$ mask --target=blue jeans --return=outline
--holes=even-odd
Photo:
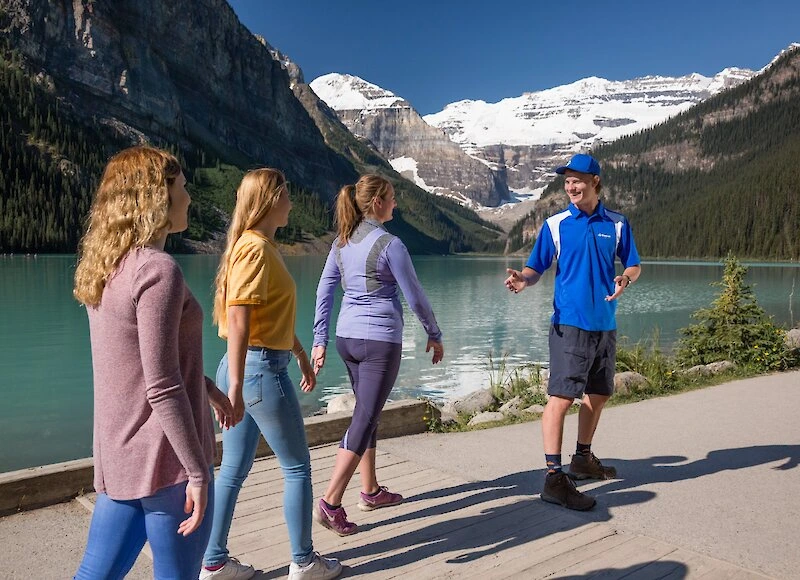
[[[209,484],[208,504],[200,527],[187,537],[177,534],[179,524],[189,516],[184,511],[186,483],[181,483],[161,489],[153,495],[141,499],[121,501],[111,499],[105,494],[98,494],[89,532],[87,546],[74,580],[99,580],[122,579],[132,568],[146,540],[149,541],[153,555],[154,579],[159,580],[196,580],[200,572],[202,556],[210,534],[214,500],[214,481]]]
[[[217,480],[212,532],[203,560],[208,567],[228,561],[227,540],[239,491],[253,464],[260,432],[276,455],[284,475],[284,515],[288,530],[293,561],[304,565],[314,557],[311,531],[312,517],[312,490],[310,460],[303,419],[294,386],[287,371],[291,351],[261,349],[247,351],[243,387],[245,415],[242,421],[234,427],[223,431],[223,455]],[[217,370],[217,385],[225,393],[229,388],[227,353],[222,359]]]

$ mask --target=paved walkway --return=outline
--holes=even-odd
[[[800,404],[800,371],[734,382],[682,395],[607,409],[593,447],[618,468],[622,479],[588,485],[599,500],[593,512],[575,513],[541,502],[537,495],[542,477],[540,424],[536,422],[468,433],[428,434],[380,441],[378,455],[379,481],[408,497],[402,505],[366,513],[357,511],[358,477],[345,495],[345,506],[362,531],[343,539],[314,524],[315,549],[339,557],[347,566],[345,577],[382,578],[705,578],[798,578],[800,553],[795,546],[800,533],[800,504],[794,496],[800,489],[800,425],[795,417]],[[0,565],[4,578],[69,578],[80,557],[89,519],[88,511],[75,502],[0,519]],[[231,552],[262,570],[255,578],[278,578],[286,575],[289,549],[281,506],[281,472],[274,458],[257,461],[240,497],[230,537]],[[325,488],[337,450],[335,444],[311,450],[315,496]],[[142,556],[130,578],[148,578],[152,572],[147,556]],[[575,441],[576,417],[568,417],[564,441]],[[567,461],[573,443],[565,447]]]

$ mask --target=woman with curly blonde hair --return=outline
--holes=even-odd
[[[86,307],[89,321],[94,383],[94,483],[97,499],[84,556],[75,577],[80,580],[122,578],[130,570],[146,540],[151,545],[155,578],[197,578],[211,526],[210,519],[204,517],[213,481],[215,438],[208,406],[210,402],[222,427],[233,425],[232,410],[227,399],[203,373],[202,350],[202,311],[185,282],[178,264],[164,250],[167,235],[187,229],[189,199],[180,165],[172,154],[142,145],[121,151],[108,162],[92,203],[86,232],[81,242],[73,296]]]
[[[287,369],[291,354],[296,355],[302,374],[300,388],[308,393],[315,387],[316,377],[306,353],[295,334],[296,292],[294,281],[286,268],[275,241],[276,229],[286,226],[292,206],[284,175],[279,170],[264,168],[251,171],[244,176],[236,195],[236,204],[216,279],[214,321],[218,324],[220,337],[227,340],[227,352],[222,358],[217,373],[217,381],[228,394],[238,424],[223,433],[223,457],[216,485],[213,527],[200,579],[249,579],[255,574],[254,568],[228,556],[227,540],[239,491],[253,464],[260,433],[264,436],[280,463],[284,476],[284,516],[287,524],[292,555],[288,578],[322,580],[338,576],[343,568],[337,560],[323,557],[313,551],[311,532],[312,492],[310,458],[299,402]]]

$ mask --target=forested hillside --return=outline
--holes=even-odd
[[[399,207],[391,230],[401,234],[412,252],[423,253],[499,250],[501,233],[468,210],[426,193],[400,177],[383,158],[365,159],[366,147],[328,143],[290,87],[289,78],[262,43],[243,27],[225,0],[161,3],[156,0],[121,0],[115,3],[63,4],[41,1],[0,0],[0,168],[0,252],[74,252],[94,189],[107,158],[126,146],[145,142],[174,151],[184,167],[193,199],[189,231],[171,244],[173,250],[218,252],[240,178],[246,170],[260,166],[276,166],[286,172],[294,205],[289,225],[277,234],[283,242],[309,241],[332,230],[331,203],[340,186],[353,182],[366,170],[378,172],[395,182]],[[170,23],[179,18],[183,25],[175,31]]]
[[[74,252],[80,235],[82,224],[91,202],[91,197],[107,158],[133,142],[109,125],[87,123],[85,119],[74,112],[71,106],[58,100],[25,72],[19,55],[5,46],[0,55],[0,200],[0,252]],[[233,207],[236,189],[244,171],[234,166],[222,166],[217,162],[205,167],[208,161],[204,152],[191,149],[184,151],[173,144],[156,141],[156,145],[169,149],[179,157],[190,181],[193,198],[189,231],[186,240],[205,241],[223,231],[226,225],[226,215]],[[319,236],[332,227],[327,203],[299,187],[292,186],[294,209],[289,226],[278,233],[282,241],[292,243],[306,235]],[[173,249],[189,249],[191,245],[172,242]]]
[[[125,143],[103,127],[83,127],[53,99],[49,99],[41,88],[21,69],[20,60],[4,46],[0,58],[0,251],[59,251],[65,248],[74,248],[79,237],[78,224],[89,208],[92,191],[109,151],[123,147]]]
[[[656,127],[602,146],[593,151],[603,167],[603,198],[610,207],[620,209],[630,218],[641,254],[648,257],[717,258],[731,252],[741,258],[800,261],[800,49],[795,47],[781,56],[762,74],[735,88],[721,93]],[[531,245],[530,234],[538,228],[544,216],[567,203],[560,179],[548,188],[534,212],[515,226],[511,233],[511,250]]]

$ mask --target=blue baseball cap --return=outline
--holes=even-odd
[[[600,165],[594,158],[586,154],[575,154],[570,160],[567,165],[556,168],[555,172],[558,174],[564,174],[566,170],[572,170],[577,172],[596,175],[600,176]]]

